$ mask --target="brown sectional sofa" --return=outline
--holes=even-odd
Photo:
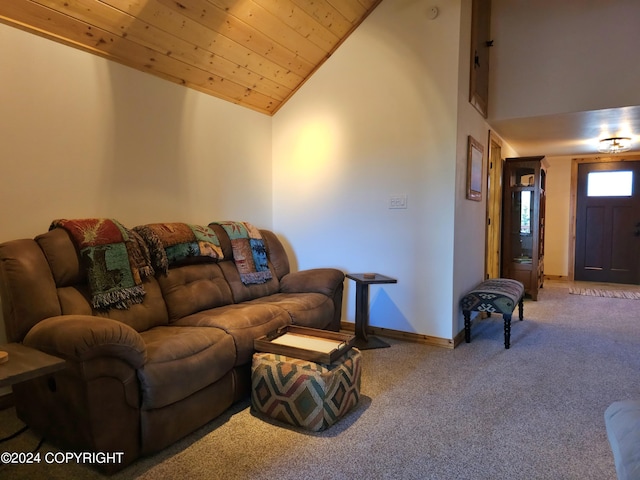
[[[119,470],[139,457],[162,449],[218,416],[234,403],[249,393],[253,339],[279,327],[292,324],[331,330],[339,330],[342,302],[344,273],[330,268],[291,272],[284,247],[273,232],[261,230],[273,278],[262,284],[243,285],[233,259],[230,238],[220,226],[213,226],[224,255],[224,260],[177,266],[144,281],[145,301],[123,310],[95,310],[89,301],[89,286],[76,249],[67,231],[57,228],[35,238],[11,241],[0,245],[0,294],[7,338],[67,359],[67,367],[59,372],[13,386],[17,413],[24,422],[63,448],[81,451],[124,452],[123,464],[106,466],[106,470]]]

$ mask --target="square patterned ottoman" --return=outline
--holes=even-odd
[[[255,353],[253,357],[252,370],[252,409],[268,417],[312,431],[322,431],[335,423],[358,404],[360,397],[361,371],[361,352],[353,347],[344,355],[331,364],[326,365],[270,353]]]

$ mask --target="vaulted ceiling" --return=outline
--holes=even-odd
[[[276,112],[335,50],[382,0],[1,0],[0,5],[0,22],[23,29],[234,103],[271,115]]]

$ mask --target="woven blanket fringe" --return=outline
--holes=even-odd
[[[262,271],[260,272],[250,272],[241,274],[241,279],[244,284],[258,284],[267,282],[272,276],[270,271]]]
[[[126,309],[135,304],[139,304],[143,302],[145,294],[144,288],[140,285],[136,286],[104,293],[98,293],[92,296],[92,306],[96,309],[102,310],[111,308],[122,309]]]

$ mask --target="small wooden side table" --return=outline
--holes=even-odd
[[[355,273],[351,274],[346,274],[346,277],[356,282],[355,328],[355,346],[360,349],[372,349],[389,347],[390,345],[377,337],[369,336],[367,332],[369,325],[369,285],[374,284],[380,284],[397,283],[397,279],[375,273]]]
[[[65,360],[45,353],[18,343],[0,344],[0,350],[9,353],[8,361],[0,364],[0,387],[5,387],[28,380],[63,369],[66,362]]]

